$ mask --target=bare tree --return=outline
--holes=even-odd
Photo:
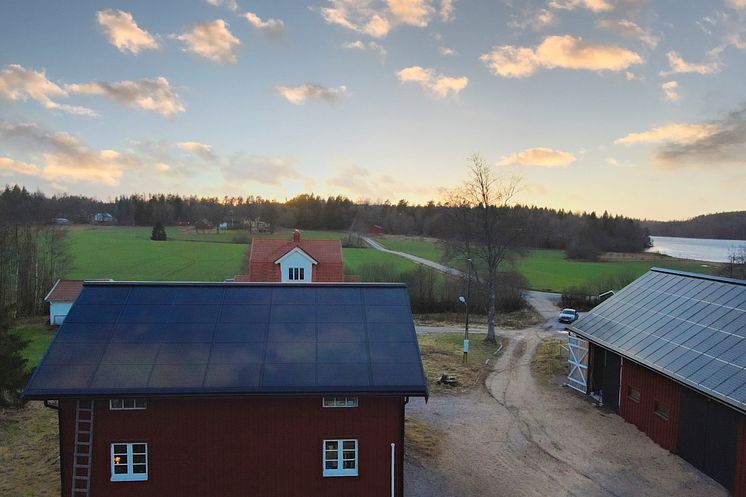
[[[486,292],[488,327],[486,342],[496,343],[495,326],[499,280],[502,267],[511,254],[516,250],[521,231],[520,220],[508,212],[508,205],[517,192],[520,179],[515,177],[505,180],[494,175],[484,159],[475,153],[469,159],[470,177],[462,187],[450,193],[448,201],[451,206],[456,207],[453,243],[451,247],[451,253],[458,252],[473,263],[476,270],[474,274],[477,283],[484,285]],[[484,277],[480,282],[480,271]]]
[[[721,271],[722,275],[732,278],[741,279],[746,279],[746,245],[743,245],[737,248],[731,248],[729,255],[728,260]]]

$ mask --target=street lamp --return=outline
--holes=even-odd
[[[458,296],[458,300],[465,305],[465,328],[463,350],[463,363],[468,364],[469,340],[469,305],[470,295],[471,279],[472,259],[467,258],[468,265],[467,288],[467,293],[466,297],[462,296]]]

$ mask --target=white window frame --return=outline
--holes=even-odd
[[[345,477],[358,476],[358,460],[359,444],[358,439],[324,439],[322,446],[322,473],[323,477]],[[354,468],[344,468],[344,462],[349,462],[353,460],[349,458],[345,459],[345,452],[350,452],[350,449],[345,450],[344,447],[345,442],[353,442],[354,444]],[[336,444],[336,449],[331,449],[327,450],[327,443],[332,443]],[[327,468],[327,463],[336,463],[336,468]],[[332,453],[336,453],[335,457]]]
[[[288,267],[288,281],[305,281],[305,267],[298,267],[292,266],[294,267]]]
[[[144,481],[148,480],[148,444],[145,442],[115,442],[111,444],[111,481]],[[135,473],[134,466],[141,466],[144,464],[145,469],[145,473]],[[126,452],[122,453],[115,453],[115,446],[126,446]],[[144,463],[134,463],[134,456],[140,456],[144,454]],[[127,473],[115,473],[115,467],[126,467]],[[134,447],[140,445],[144,446],[144,452],[135,452]],[[126,462],[122,463],[117,461],[116,456],[126,456]]]
[[[322,397],[322,406],[325,408],[355,408],[359,406],[358,397]]]
[[[128,398],[126,399],[109,399],[109,410],[143,410],[147,409],[147,399]],[[119,405],[115,405],[115,403],[120,403]]]

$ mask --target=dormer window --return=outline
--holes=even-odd
[[[288,281],[305,281],[305,267],[288,267]]]
[[[287,283],[300,283],[312,281],[313,268],[318,262],[300,247],[296,246],[287,252],[281,257],[274,262],[280,266],[280,273],[282,277],[282,282]]]

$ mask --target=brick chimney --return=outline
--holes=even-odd
[[[297,228],[293,233],[293,242],[297,243],[300,242],[301,238],[301,233]]]

